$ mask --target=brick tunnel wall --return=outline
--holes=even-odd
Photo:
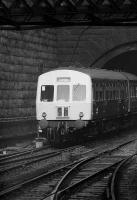
[[[127,43],[136,42],[137,40],[137,27],[108,27],[102,26],[98,27],[96,26],[94,27],[90,26],[82,27],[84,26],[77,27],[79,26],[75,26],[73,27],[64,27],[57,30],[58,55],[57,55],[59,63],[65,63],[63,64],[74,63],[79,63],[83,66],[88,67],[97,60],[103,55],[108,52],[114,49],[114,48],[118,48],[121,46],[119,45],[124,45]],[[103,67],[101,66],[96,66],[99,67]]]
[[[58,41],[57,39],[58,45],[58,57],[59,63],[79,63],[84,66],[87,67],[100,55],[108,48],[110,42],[107,37],[107,40],[106,38],[106,34],[107,36],[111,35],[111,30],[109,31],[108,32],[108,28],[92,27],[87,27],[89,26],[83,27],[78,27],[66,27],[58,29]]]
[[[36,95],[37,79],[39,74],[55,65],[57,61],[56,56],[56,31],[53,29],[46,29],[44,30],[35,30],[18,32],[14,31],[0,31],[0,123],[1,131],[0,136],[7,134],[13,134],[14,130],[17,130],[18,134],[29,131],[26,127],[27,122],[21,120],[25,118],[35,117],[35,103]],[[23,125],[18,124],[19,118],[22,124]],[[7,124],[7,123],[11,119],[12,122]],[[31,131],[33,125],[30,128]],[[8,126],[8,131],[6,130]],[[12,121],[16,121],[15,123]]]

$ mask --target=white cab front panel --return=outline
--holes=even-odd
[[[75,120],[79,119],[79,113],[83,111],[84,117],[81,119],[86,120],[90,120],[92,117],[92,109],[93,105],[91,100],[93,95],[92,92],[92,85],[90,77],[88,75],[78,71],[70,70],[56,70],[44,74],[39,77],[37,90],[36,107],[37,119],[40,120],[42,119],[42,112],[46,112],[47,116],[46,119],[49,120],[60,120],[58,119],[65,120]],[[49,102],[43,101],[41,101],[41,89],[42,85],[54,85],[54,94],[53,101]],[[79,89],[81,85],[86,87],[86,97],[84,100],[80,101],[74,100],[74,90],[76,90],[76,94]],[[69,86],[69,97],[67,97],[67,100],[59,99],[58,98],[57,92],[61,88],[62,84],[64,88],[68,89]],[[66,93],[65,89],[63,93]]]

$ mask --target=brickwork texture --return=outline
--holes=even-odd
[[[35,116],[35,105],[36,93],[37,81],[38,75],[47,69],[50,68],[56,64],[56,33],[54,29],[47,29],[45,30],[35,30],[19,32],[11,31],[0,31],[0,118],[28,117]]]
[[[137,27],[91,27],[85,26],[87,27],[64,27],[57,30],[58,35],[57,39],[58,47],[58,55],[57,55],[59,63],[79,63],[86,67],[88,67],[95,63],[95,62],[103,56],[106,58],[107,56],[107,60],[105,58],[105,62],[111,59],[113,55],[114,56],[126,51],[131,51],[129,50],[137,49]],[[100,65],[96,65],[96,67],[103,67],[100,62]],[[110,51],[112,56],[109,56],[108,56]],[[118,52],[116,53],[112,55],[112,52]]]

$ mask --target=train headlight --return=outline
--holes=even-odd
[[[38,132],[41,133],[42,131],[40,125],[38,125]]]
[[[85,113],[81,112],[79,114],[80,119],[85,115],[83,114]]]
[[[43,119],[44,117],[45,119],[47,115],[44,111],[42,114]]]

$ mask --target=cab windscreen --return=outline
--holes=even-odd
[[[41,87],[41,101],[45,101],[49,102],[53,101],[54,93],[54,86],[52,85],[44,85],[42,86]]]
[[[70,94],[70,90],[69,85],[58,85],[57,88],[57,101],[61,100],[60,101],[62,100],[67,102],[68,100],[69,102]]]

